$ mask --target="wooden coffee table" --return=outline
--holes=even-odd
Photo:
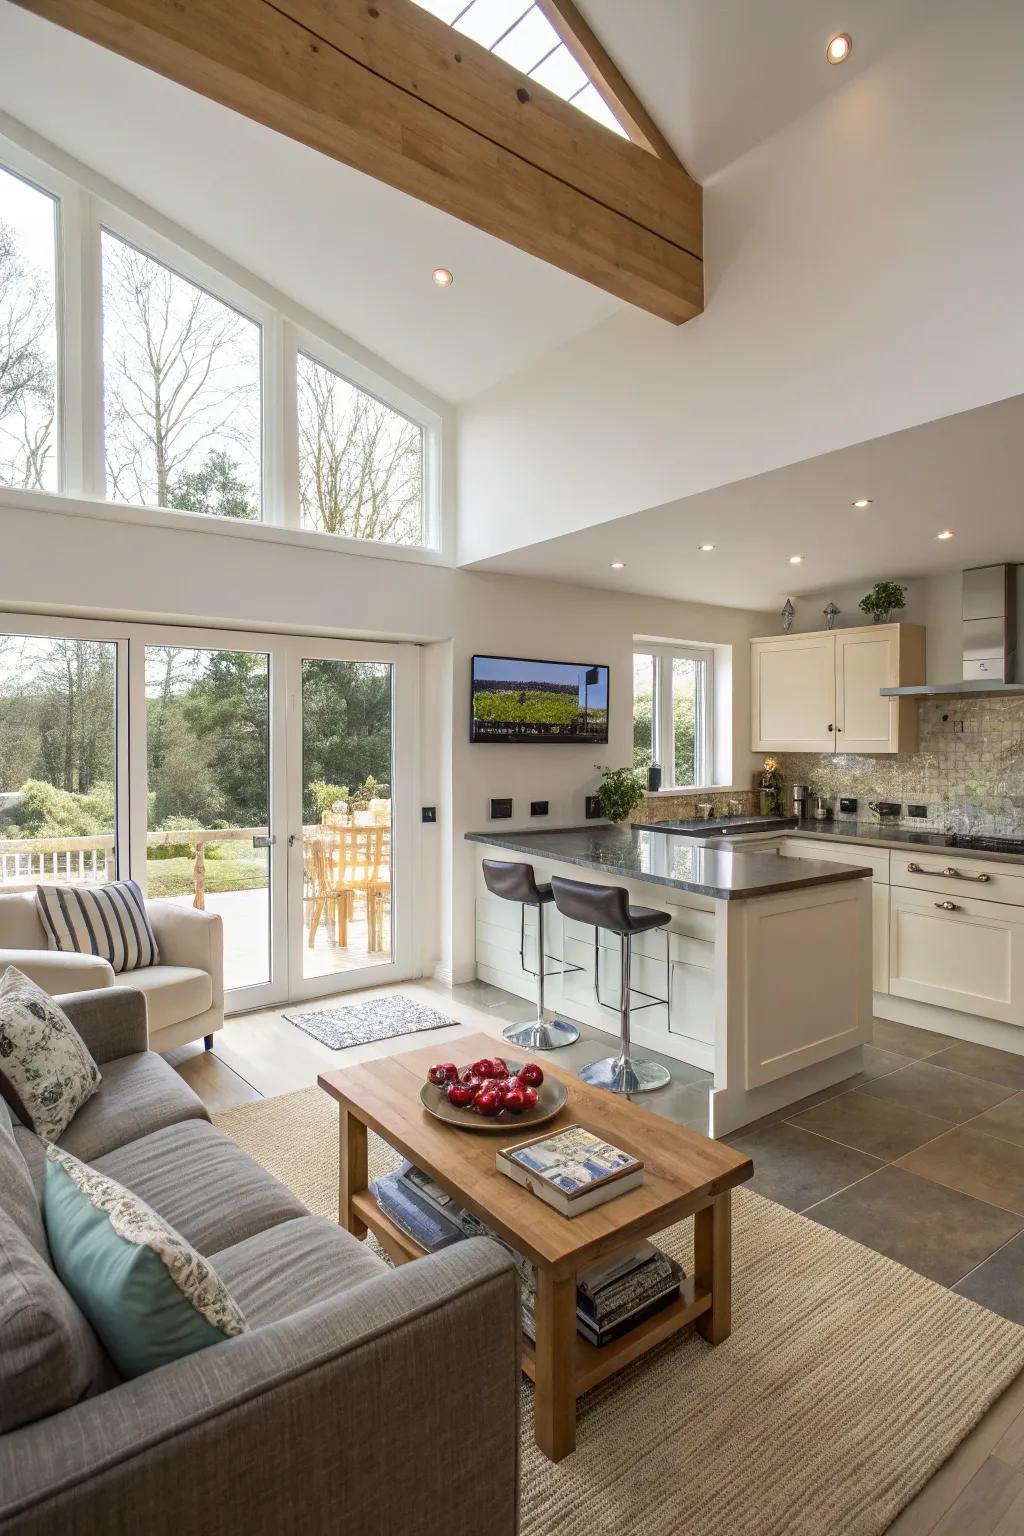
[[[545,1054],[542,1069],[568,1086],[569,1100],[546,1130],[577,1123],[641,1158],[647,1167],[642,1186],[570,1220],[495,1169],[496,1150],[539,1133],[509,1127],[505,1136],[455,1129],[430,1116],[418,1097],[428,1066],[439,1058],[438,1045],[320,1075],[318,1082],[340,1106],[339,1220],[358,1237],[370,1228],[396,1263],[422,1257],[425,1251],[381,1211],[367,1187],[367,1128],[371,1128],[537,1266],[536,1345],[524,1336],[522,1366],[536,1386],[535,1415],[537,1445],[554,1462],[575,1449],[575,1399],[692,1322],[712,1345],[730,1334],[731,1250],[731,1188],[752,1176],[752,1160],[723,1144],[675,1124],[609,1092],[586,1085]],[[679,1300],[600,1350],[580,1338],[576,1329],[576,1274],[599,1258],[638,1241],[690,1215],[695,1218],[695,1262]],[[477,1035],[445,1044],[444,1053],[462,1063],[493,1054],[499,1042],[489,1036]]]

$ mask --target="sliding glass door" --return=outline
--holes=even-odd
[[[38,883],[96,883],[132,876],[151,897],[219,913],[223,922],[227,1007],[237,1011],[413,974],[411,899],[417,655],[414,647],[312,641],[278,636],[0,615],[0,891],[33,890]]]

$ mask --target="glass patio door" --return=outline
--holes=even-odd
[[[289,669],[289,690],[295,705],[289,712],[289,971],[291,995],[315,995],[373,984],[412,973],[409,903],[412,784],[415,651],[412,647],[296,641]]]
[[[285,957],[275,964],[272,915],[273,837],[271,827],[271,650],[267,645],[254,649],[255,637],[226,636],[223,643],[197,644],[195,631],[163,631],[145,638],[142,650],[145,733],[145,829],[137,831],[137,842],[143,844],[147,896],[221,914],[224,934],[224,984],[229,1010],[250,1007],[275,999],[284,980]],[[132,866],[143,862],[141,846]],[[133,763],[143,756],[140,744]]]

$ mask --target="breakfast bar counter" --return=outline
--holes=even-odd
[[[641,935],[634,942],[633,977],[634,999],[632,1033],[635,1045],[713,1073],[710,1131],[720,1136],[858,1072],[872,1022],[871,869],[851,863],[781,857],[778,853],[708,848],[698,839],[632,827],[604,826],[537,832],[471,832],[466,840],[476,846],[476,956],[478,977],[531,1000],[536,996],[536,912],[490,896],[479,867],[483,857],[530,863],[539,882],[557,875],[626,887],[631,903],[669,912],[668,928]],[[545,927],[547,1004],[551,1013],[618,1034],[618,939],[550,912]]]

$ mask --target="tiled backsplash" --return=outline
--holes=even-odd
[[[754,814],[758,809],[758,796],[752,791],[698,791],[676,794],[659,793],[655,795],[648,795],[630,818],[632,822],[651,822],[673,820],[690,820],[699,818],[698,804],[711,803],[714,817],[728,815],[731,802],[739,802],[744,815]]]
[[[779,762],[786,785],[805,782],[813,793],[828,797],[837,816],[839,795],[858,797],[858,820],[873,820],[866,801],[887,800],[902,804],[901,824],[920,829],[974,826],[995,833],[1024,832],[1024,696],[980,698],[949,696],[920,701],[920,748],[914,755],[852,756],[822,754],[780,754]],[[907,818],[908,803],[927,805],[927,820]]]

